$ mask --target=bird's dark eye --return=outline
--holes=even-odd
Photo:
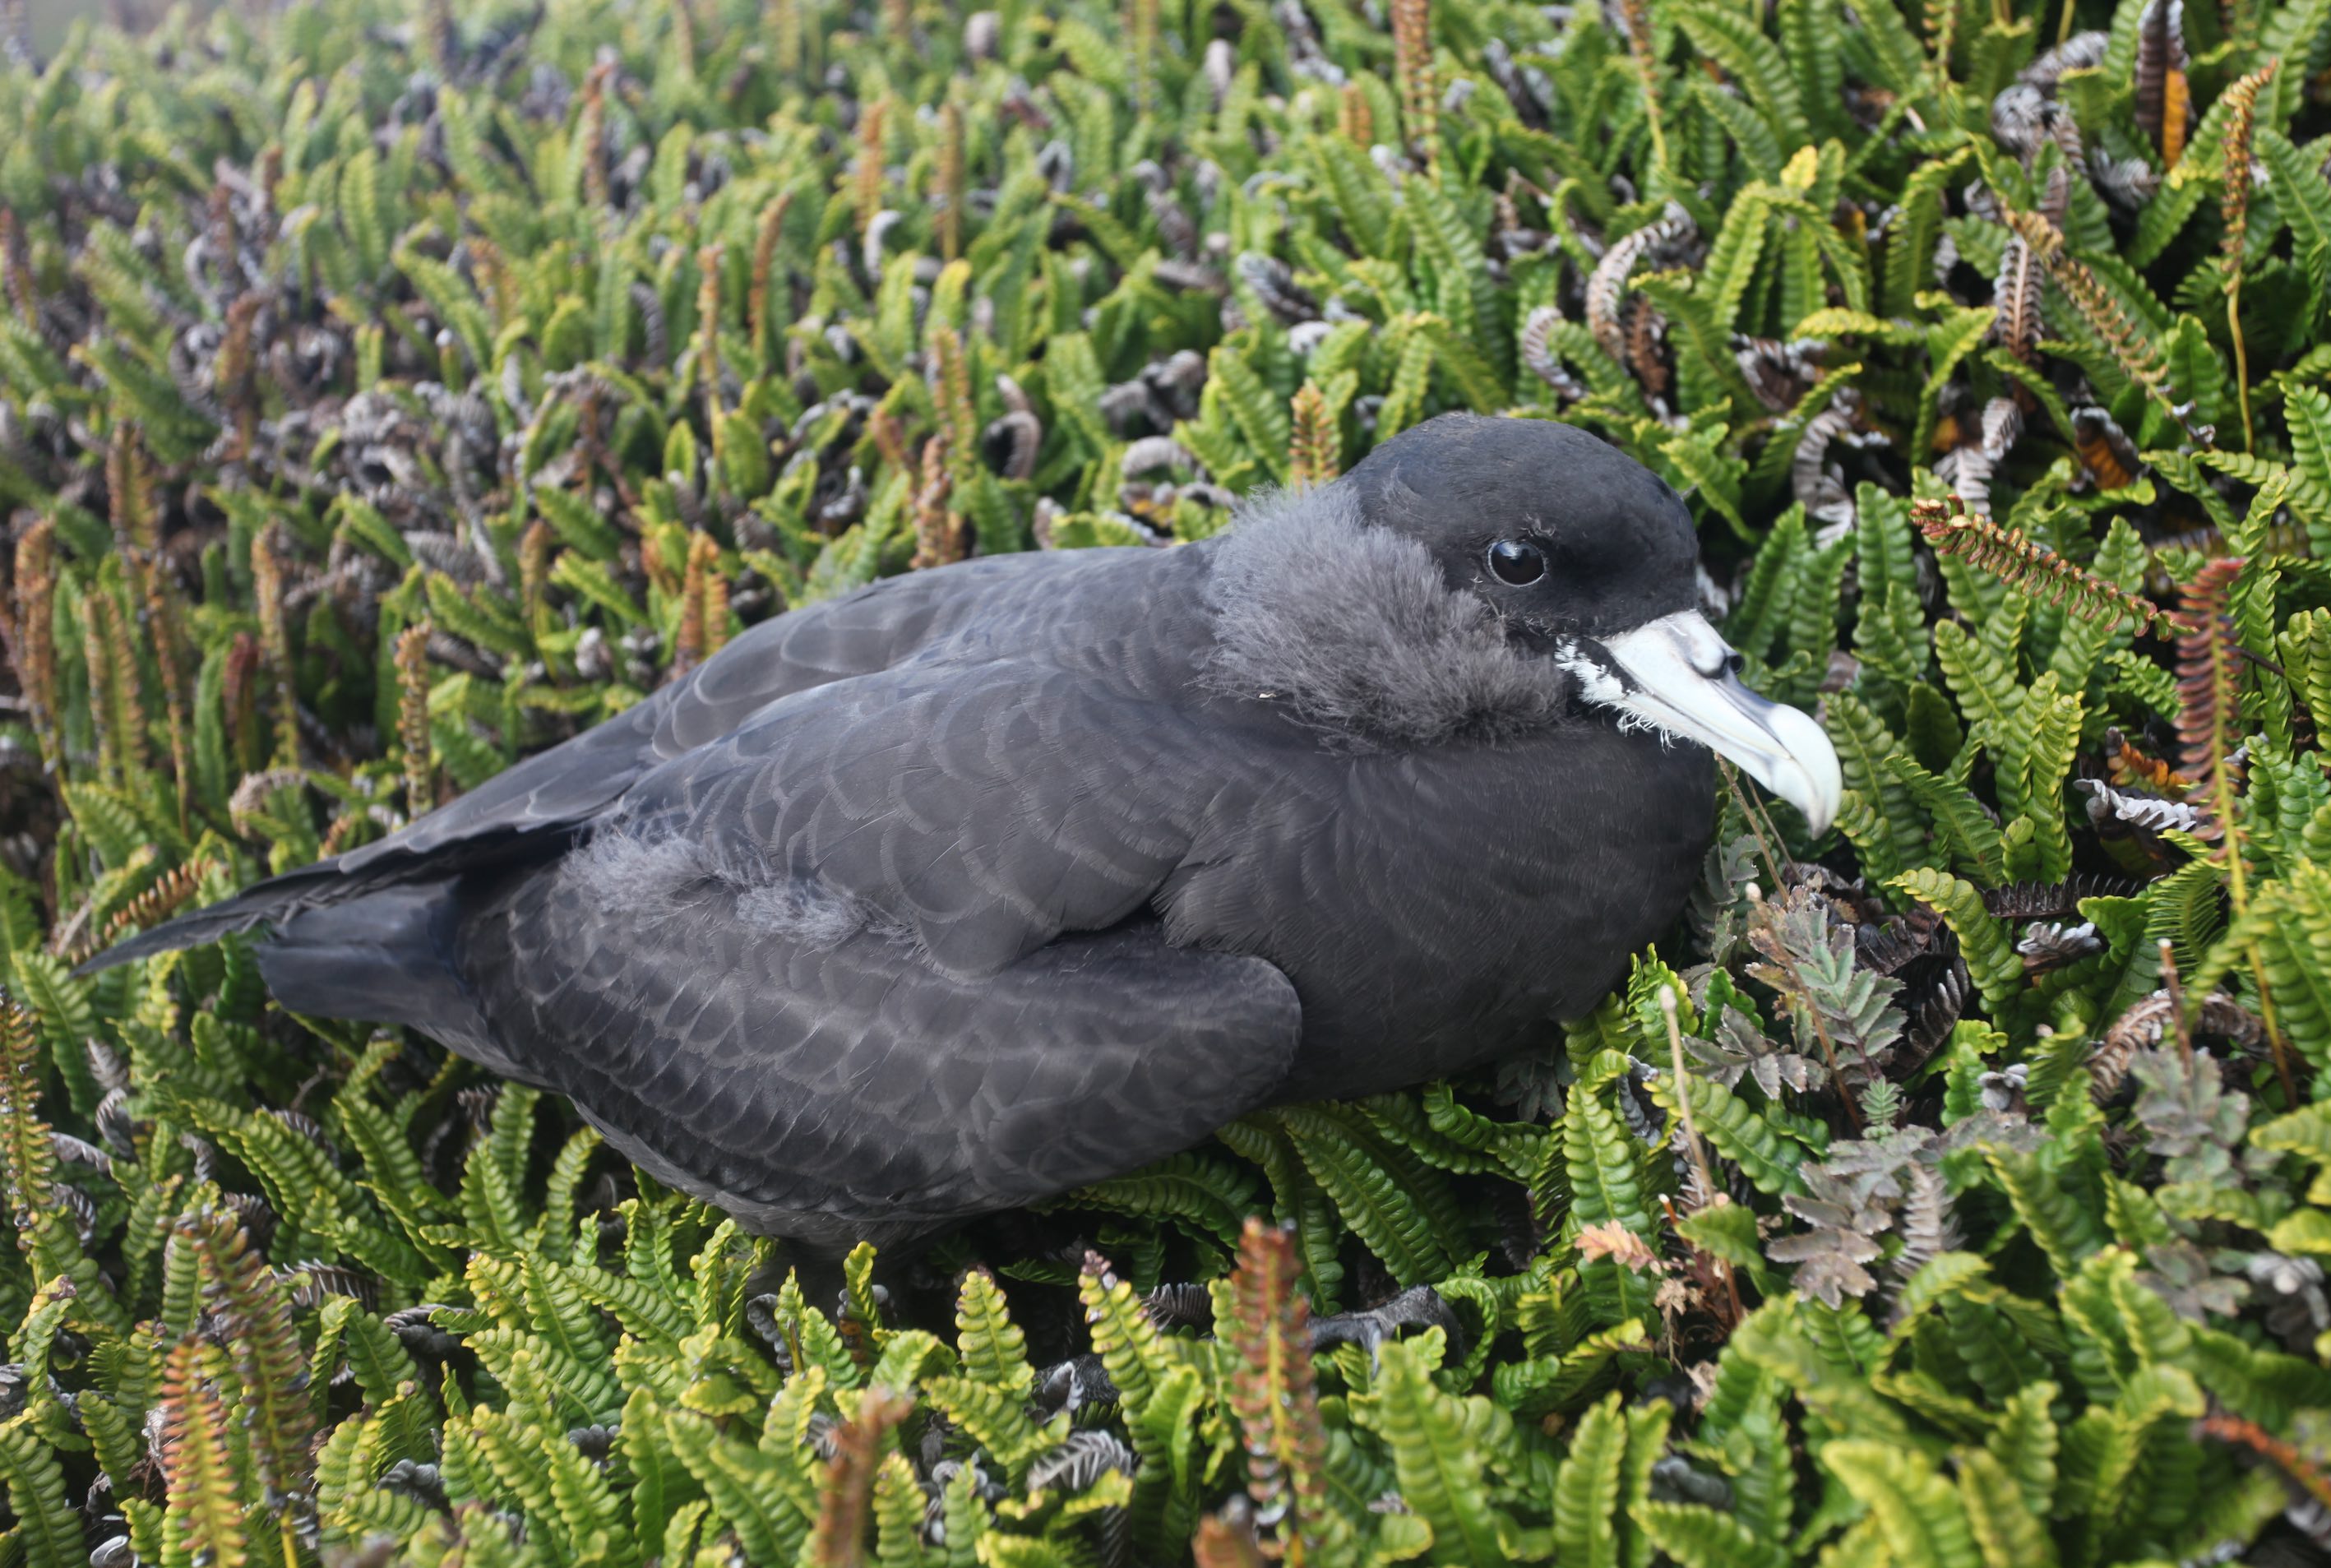
[[[1498,540],[1488,550],[1488,563],[1490,570],[1500,582],[1518,586],[1532,584],[1543,577],[1546,569],[1546,558],[1542,547],[1532,540]]]

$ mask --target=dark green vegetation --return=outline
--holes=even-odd
[[[2331,1060],[2331,397],[2330,3],[2047,6],[1648,0],[1557,19],[1525,5],[1150,0],[962,15],[789,0],[554,0],[539,11],[336,1],[73,43],[0,72],[0,492],[11,518],[0,964],[17,1003],[0,1057],[0,1169],[17,1231],[0,1270],[7,1561],[563,1563],[1065,1563],[1290,1561],[1946,1567],[2222,1560],[2331,1518],[2331,1116],[2315,1103]],[[770,1247],[622,1169],[561,1105],[496,1085],[427,1044],[271,1011],[241,943],[76,982],[73,958],[174,908],[377,834],[699,661],[739,624],[891,572],[982,551],[1196,537],[1252,487],[1327,475],[1392,430],[1456,406],[1564,416],[1608,434],[1689,496],[1755,683],[1825,712],[1851,792],[1830,841],[1733,798],[1690,919],[1600,1012],[1490,1080],[1253,1118],[1167,1165],[960,1237],[906,1272],[887,1307],[857,1259],[842,1303],[766,1289]],[[1346,1310],[1433,1282],[1458,1324],[1307,1355],[1300,1300]],[[1038,1368],[1090,1352],[1074,1410]]]

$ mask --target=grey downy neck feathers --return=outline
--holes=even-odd
[[[1500,739],[1554,723],[1565,712],[1573,688],[1567,671],[1512,644],[1505,621],[1479,596],[1450,586],[1429,548],[1415,539],[1364,520],[1355,489],[1338,484],[1319,490],[1272,493],[1252,503],[1232,529],[1215,542],[1204,597],[1214,620],[1214,646],[1205,661],[1203,682],[1223,696],[1276,700],[1332,740],[1349,746],[1422,746],[1457,737]]]

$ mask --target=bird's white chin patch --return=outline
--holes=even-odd
[[[1841,772],[1834,748],[1817,722],[1801,710],[1768,700],[1746,688],[1736,678],[1737,655],[1699,613],[1684,610],[1597,642],[1566,641],[1556,653],[1557,661],[1576,679],[1585,699],[1617,712],[1622,727],[1651,728],[1669,737],[1697,741],[1733,762],[1803,813],[1816,836],[1832,822],[1841,802]]]

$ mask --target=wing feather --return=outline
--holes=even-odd
[[[716,873],[695,876],[646,907],[612,906],[587,873],[560,872],[512,878],[463,921],[460,959],[519,1076],[570,1095],[627,1155],[761,1228],[813,1241],[909,1237],[970,1215],[1036,1201],[1185,1147],[1264,1099],[1290,1068],[1301,1012],[1288,980],[1262,960],[1169,947],[1154,921],[1067,937],[975,984],[937,970],[903,934],[877,921],[827,946],[756,919],[744,889]]]

